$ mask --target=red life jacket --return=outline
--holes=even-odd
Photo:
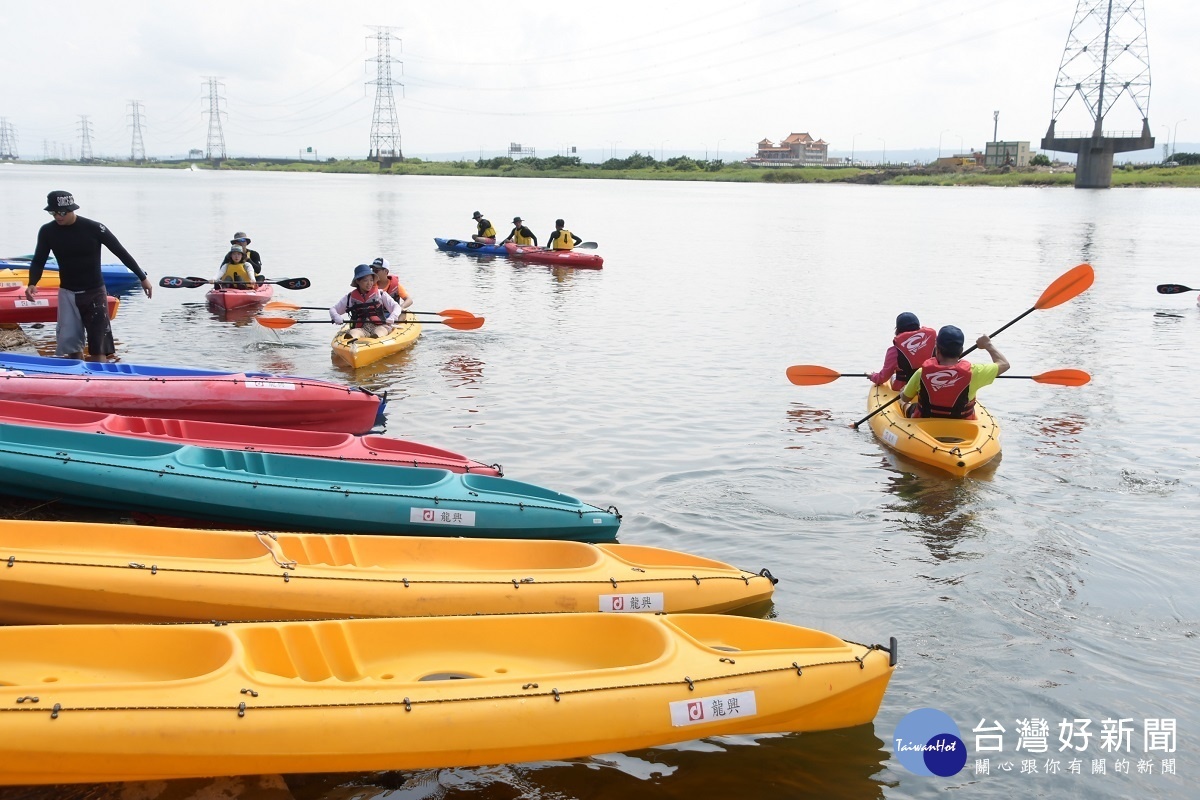
[[[399,282],[397,276],[393,275],[389,275],[388,284],[384,291],[396,301],[399,302],[408,298],[408,296],[404,288]]]
[[[932,357],[934,348],[936,344],[936,333],[932,328],[922,327],[917,330],[903,332],[894,336],[893,343],[898,353],[896,372],[893,380],[902,384],[907,383],[919,366]]]
[[[929,358],[921,365],[922,375],[918,398],[918,405],[921,417],[937,417],[957,419],[974,419],[974,400],[968,398],[972,373],[971,362],[964,360],[950,366],[940,365],[936,358]]]
[[[382,293],[375,287],[369,294],[364,296],[357,288],[348,294],[347,311],[350,317],[352,328],[363,328],[366,322],[382,323],[386,317],[387,313],[381,299]]]

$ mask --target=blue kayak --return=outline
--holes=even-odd
[[[138,287],[140,282],[134,273],[122,264],[102,264],[101,269],[106,288],[111,293],[120,293]],[[0,269],[28,269],[31,259],[26,257],[0,260]],[[44,267],[45,271],[58,271],[58,266],[55,260],[49,259]]]
[[[219,371],[202,369],[121,363],[95,362],[71,359],[55,358],[0,352],[0,369],[16,370],[26,373],[66,375],[125,376],[150,377],[179,376],[222,376],[234,374],[228,371]],[[275,376],[264,373],[244,373],[254,378]]]
[[[590,542],[614,541],[621,521],[614,508],[606,510],[540,486],[483,474],[460,474],[441,469],[418,468],[196,446],[169,442],[5,423],[0,425],[0,483],[5,494],[272,529],[341,533],[541,539],[554,538]]]
[[[495,245],[483,244],[468,240],[444,239],[435,237],[434,240],[439,250],[480,255],[497,255],[504,256],[508,254],[504,245]]]

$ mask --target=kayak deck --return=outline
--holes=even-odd
[[[977,401],[975,407],[976,420],[906,418],[901,403],[895,402],[870,418],[869,424],[873,433],[882,444],[899,454],[918,462],[938,468],[958,477],[962,477],[990,462],[1000,454],[999,425],[982,404]],[[885,384],[871,387],[868,395],[867,410],[873,412],[895,399],[898,393]]]
[[[341,327],[331,343],[331,351],[334,357],[354,368],[363,367],[410,348],[421,335],[421,325],[413,315],[406,313],[387,335],[380,337],[371,337],[351,338],[349,334],[350,329],[348,325]]]

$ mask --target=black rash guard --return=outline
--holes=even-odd
[[[29,285],[34,286],[41,279],[47,258],[52,251],[59,265],[61,288],[76,292],[96,289],[104,285],[101,267],[101,245],[106,247],[141,280],[146,280],[146,274],[108,228],[99,222],[77,216],[72,225],[59,225],[55,220],[45,224],[39,231],[35,253],[29,268]]]

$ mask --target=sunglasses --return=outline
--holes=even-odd
[[[65,211],[55,210],[48,212],[53,216],[60,217],[64,217],[73,212],[70,211]]]

